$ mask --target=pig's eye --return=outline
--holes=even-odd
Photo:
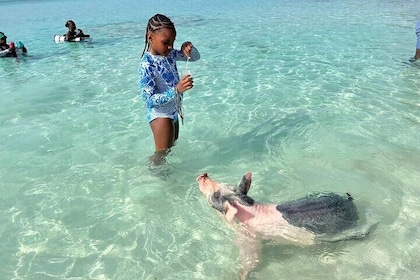
[[[216,191],[210,198],[210,205],[214,208],[223,213],[223,206],[221,193],[220,191]]]

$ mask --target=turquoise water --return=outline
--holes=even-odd
[[[375,231],[365,240],[307,247],[281,246],[265,248],[259,265],[250,275],[249,279],[414,279],[419,277],[420,153],[420,63],[407,63],[415,50],[414,27],[420,13],[419,1],[269,1],[180,1],[0,1],[2,15],[1,30],[7,34],[9,41],[22,40],[31,55],[20,60],[4,59],[0,60],[0,193],[0,279],[234,279],[239,266],[238,251],[234,244],[235,235],[206,203],[197,189],[196,176],[203,172],[223,182],[236,183],[245,172],[252,171],[254,180],[250,194],[258,201],[282,202],[298,198],[312,191],[351,192],[361,215],[361,225],[379,222]],[[153,152],[154,144],[137,87],[137,67],[142,50],[145,25],[149,17],[158,12],[170,16],[178,30],[176,46],[189,39],[200,51],[202,60],[189,64],[196,86],[185,95],[185,125],[181,127],[179,140],[162,168],[150,168],[148,158]],[[52,35],[66,33],[65,22],[70,18],[93,39],[93,44],[55,44]],[[181,72],[186,65],[179,63]]]

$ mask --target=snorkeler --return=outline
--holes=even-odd
[[[64,35],[66,36],[65,40],[68,41],[78,38],[89,37],[89,35],[85,35],[81,29],[76,28],[76,25],[74,21],[72,20],[68,20],[64,26],[68,28],[68,32]]]
[[[23,53],[27,53],[27,49],[26,48],[21,41],[17,41],[16,44],[13,42],[7,43],[7,36],[2,32],[0,32],[0,57],[17,57],[17,52]]]

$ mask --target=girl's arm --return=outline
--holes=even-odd
[[[190,60],[191,61],[196,61],[200,59],[200,54],[198,50],[193,46],[191,42],[184,42],[181,47],[181,50],[177,50],[175,57],[176,60],[179,61],[186,61],[188,58],[189,56]]]
[[[140,75],[139,83],[139,87],[141,91],[142,98],[147,107],[150,108],[161,105],[165,104],[173,100],[176,95],[176,87],[170,87],[165,91],[161,93],[156,93],[156,84],[154,78],[154,73],[153,69],[151,65],[143,62],[139,70],[139,77]]]

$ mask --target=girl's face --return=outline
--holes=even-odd
[[[153,55],[157,55],[168,56],[171,51],[172,51],[174,42],[175,40],[176,34],[175,30],[168,28],[164,28],[153,32],[149,32],[148,34],[149,48],[149,52],[153,54]]]

